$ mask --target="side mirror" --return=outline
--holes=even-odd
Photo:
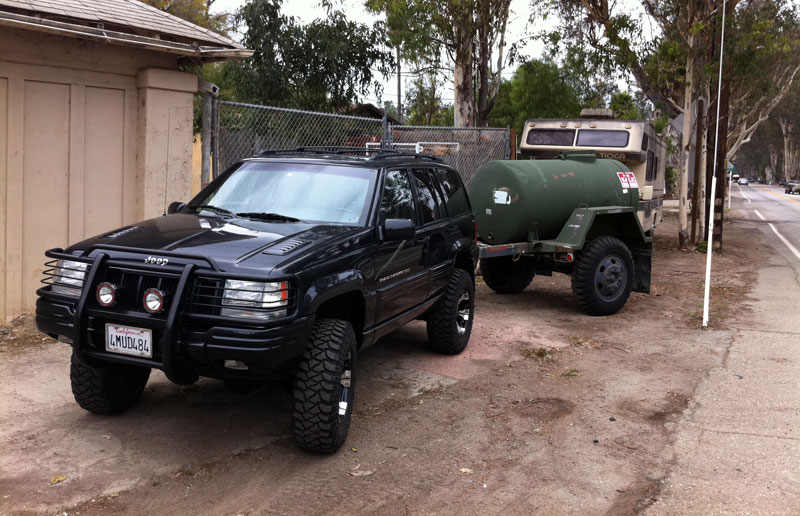
[[[387,219],[384,224],[383,236],[385,241],[398,241],[412,239],[415,235],[415,226],[413,221],[409,219]]]
[[[174,201],[168,206],[167,213],[169,214],[173,214],[178,212],[182,210],[186,205],[187,204],[179,201]]]

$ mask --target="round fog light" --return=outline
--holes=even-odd
[[[110,283],[106,282],[101,282],[98,286],[96,290],[96,298],[99,304],[104,307],[110,307],[115,303],[116,299],[116,294],[117,290],[116,286]]]
[[[145,310],[150,313],[157,313],[163,310],[164,304],[164,294],[159,289],[151,288],[145,291],[143,299],[143,305]]]

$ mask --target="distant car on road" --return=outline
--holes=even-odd
[[[738,180],[738,184],[741,185],[749,186],[749,182],[748,178],[743,178],[743,177]]]
[[[798,182],[797,180],[790,180],[784,183],[785,193],[790,194],[797,192],[800,193],[800,190],[797,190]]]

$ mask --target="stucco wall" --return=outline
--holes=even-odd
[[[175,56],[5,28],[0,31],[0,233],[0,318],[7,320],[33,308],[47,248],[64,247],[85,238],[145,218],[160,215],[171,200],[186,200],[191,196],[192,126],[192,99],[198,83],[195,75],[178,72]]]

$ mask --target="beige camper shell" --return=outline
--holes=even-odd
[[[638,120],[623,120],[592,118],[573,119],[530,119],[525,124],[519,150],[521,155],[536,159],[554,159],[563,151],[592,150],[600,158],[615,159],[624,163],[635,175],[640,188],[640,196],[638,212],[643,229],[648,232],[661,223],[665,184],[666,141],[658,135],[650,122]]]

